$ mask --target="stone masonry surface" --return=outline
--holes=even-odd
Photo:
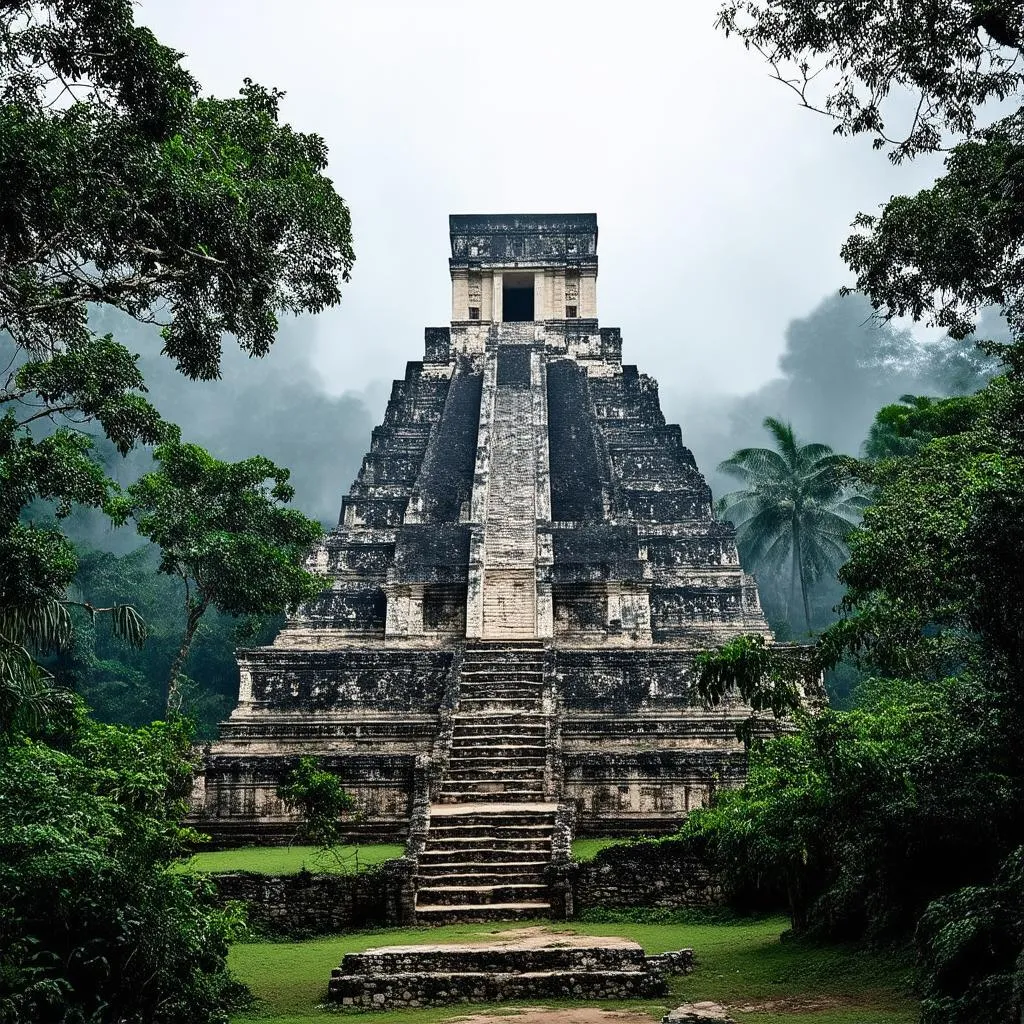
[[[354,838],[408,839],[411,868],[406,904],[422,920],[487,919],[569,911],[572,900],[566,849],[570,835],[669,832],[721,787],[742,783],[746,761],[734,729],[751,711],[735,702],[707,712],[693,693],[693,663],[698,653],[739,634],[769,634],[753,579],[740,566],[733,527],[714,518],[710,492],[676,426],[664,422],[656,382],[622,360],[622,333],[597,322],[597,223],[594,214],[461,216],[452,218],[452,321],[426,331],[422,359],[410,362],[392,392],[356,479],[342,501],[338,524],[310,554],[308,564],[329,580],[324,592],[289,620],[271,646],[239,651],[239,701],[212,744],[194,793],[194,821],[220,845],[287,841],[296,821],[276,796],[277,783],[302,755],[313,755],[339,775],[360,809],[348,823]],[[577,880],[581,902],[600,899],[601,879]],[[705,884],[677,879],[694,900]]]
[[[647,998],[667,992],[663,965],[650,962],[640,946],[630,940],[545,933],[541,928],[505,934],[491,942],[424,946],[384,947],[346,955],[329,982],[329,998],[346,1006],[381,1009],[465,1003],[499,1002],[511,999],[554,999]],[[669,969],[685,969],[687,951],[682,951]]]

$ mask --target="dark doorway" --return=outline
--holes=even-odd
[[[534,278],[532,274],[504,274],[502,280],[502,301],[503,321],[508,322],[530,322],[535,319],[534,310]]]

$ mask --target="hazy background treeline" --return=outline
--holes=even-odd
[[[770,415],[792,422],[801,440],[824,442],[841,452],[858,455],[877,410],[904,394],[951,395],[976,391],[991,370],[991,362],[970,345],[948,341],[921,342],[906,330],[877,321],[864,297],[833,295],[788,325],[777,376],[745,395],[708,394],[684,373],[660,381],[663,408],[668,419],[678,422],[716,496],[735,487],[716,467],[738,448],[769,444],[761,422]],[[330,528],[336,523],[341,497],[357,473],[374,425],[382,419],[391,380],[382,378],[361,389],[333,395],[313,360],[313,322],[285,321],[278,341],[265,359],[250,359],[235,346],[226,346],[222,381],[187,382],[160,353],[159,331],[108,312],[94,321],[97,331],[110,332],[138,353],[151,398],[166,418],[181,425],[184,436],[222,459],[237,460],[259,452],[291,470],[298,508]],[[83,598],[99,605],[130,599],[149,623],[150,639],[141,651],[133,651],[83,622],[62,667],[101,718],[138,725],[163,714],[162,683],[180,638],[184,620],[179,581],[157,574],[157,552],[128,528],[116,530],[97,512],[78,512],[64,525],[84,553],[77,585]],[[234,648],[269,641],[280,626],[281,618],[243,621],[211,611],[203,625],[188,663],[192,708],[206,737],[232,708],[237,692]],[[759,581],[766,614],[780,638],[798,635],[789,622],[788,581],[761,571]],[[123,459],[101,439],[96,446],[112,477],[126,484],[150,468],[151,460],[143,448]],[[842,592],[837,580],[822,581],[812,591],[812,619],[816,629],[833,621]],[[844,703],[858,676],[841,668],[830,681],[835,699]],[[1006,327],[996,315],[985,316],[979,336],[1005,340]],[[404,367],[380,367],[397,377]]]
[[[100,333],[110,333],[136,353],[152,400],[166,419],[181,426],[184,440],[199,444],[221,459],[235,461],[259,453],[290,469],[296,492],[294,505],[329,528],[337,523],[341,497],[357,472],[374,424],[381,418],[389,387],[382,382],[338,395],[330,393],[312,360],[312,321],[284,321],[277,342],[266,358],[251,359],[235,345],[225,345],[221,381],[189,381],[162,355],[159,328],[139,324],[111,310],[95,315],[91,325]],[[164,717],[164,681],[185,627],[181,581],[158,573],[159,551],[130,527],[115,529],[99,511],[77,508],[63,526],[82,553],[76,597],[98,606],[131,602],[145,618],[150,633],[142,650],[135,650],[111,636],[108,628],[95,628],[86,615],[77,615],[74,646],[60,656],[61,677],[71,680],[101,720],[139,725]],[[204,618],[186,666],[189,710],[197,717],[202,737],[214,735],[216,723],[230,712],[238,695],[234,648],[272,640],[284,616],[241,620],[210,609]],[[149,450],[139,447],[123,458],[97,431],[95,450],[110,476],[124,486],[154,467]],[[0,335],[0,368],[14,364],[9,340]],[[47,508],[33,508],[33,516],[47,518]]]
[[[750,393],[739,395],[705,395],[684,378],[661,381],[662,406],[668,418],[681,423],[685,443],[691,448],[716,497],[741,486],[717,470],[718,464],[739,448],[772,446],[762,423],[769,415],[791,423],[801,441],[827,443],[837,452],[859,456],[877,411],[906,395],[951,396],[975,392],[995,370],[996,363],[968,341],[954,341],[948,337],[921,342],[911,332],[877,319],[864,295],[825,296],[812,311],[789,322],[776,376]],[[780,639],[799,638],[802,630],[790,617],[787,605],[790,583],[787,571],[777,575],[745,562],[745,566],[757,572],[762,602],[771,625]],[[812,625],[816,631],[836,620],[835,608],[844,593],[835,577],[817,582],[811,592]],[[978,339],[1010,341],[1005,321],[993,311],[985,311],[979,323]],[[828,681],[833,698],[845,704],[857,675],[840,667]]]

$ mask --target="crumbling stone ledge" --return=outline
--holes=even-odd
[[[221,901],[236,900],[246,904],[249,926],[258,933],[294,937],[304,937],[377,927],[399,926],[407,922],[404,904],[411,886],[413,863],[405,857],[380,863],[354,874],[315,874],[303,871],[292,875],[266,875],[248,872],[219,873],[208,876]]]
[[[601,851],[592,861],[573,864],[571,881],[573,908],[576,916],[590,909],[630,909],[640,907],[679,909],[717,906],[724,901],[721,880],[680,841],[661,840],[653,842],[637,842],[609,847]]]

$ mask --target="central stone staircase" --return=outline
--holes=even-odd
[[[499,386],[496,395],[491,441],[491,461],[484,540],[483,633],[486,638],[514,640],[536,637],[536,473],[533,429],[533,396],[527,388]]]
[[[547,916],[551,909],[545,875],[550,861],[556,804],[545,800],[550,715],[544,691],[543,646],[538,643],[484,643],[469,645],[464,655],[447,771],[433,802],[425,845],[419,856],[416,912],[419,923],[516,919]]]

